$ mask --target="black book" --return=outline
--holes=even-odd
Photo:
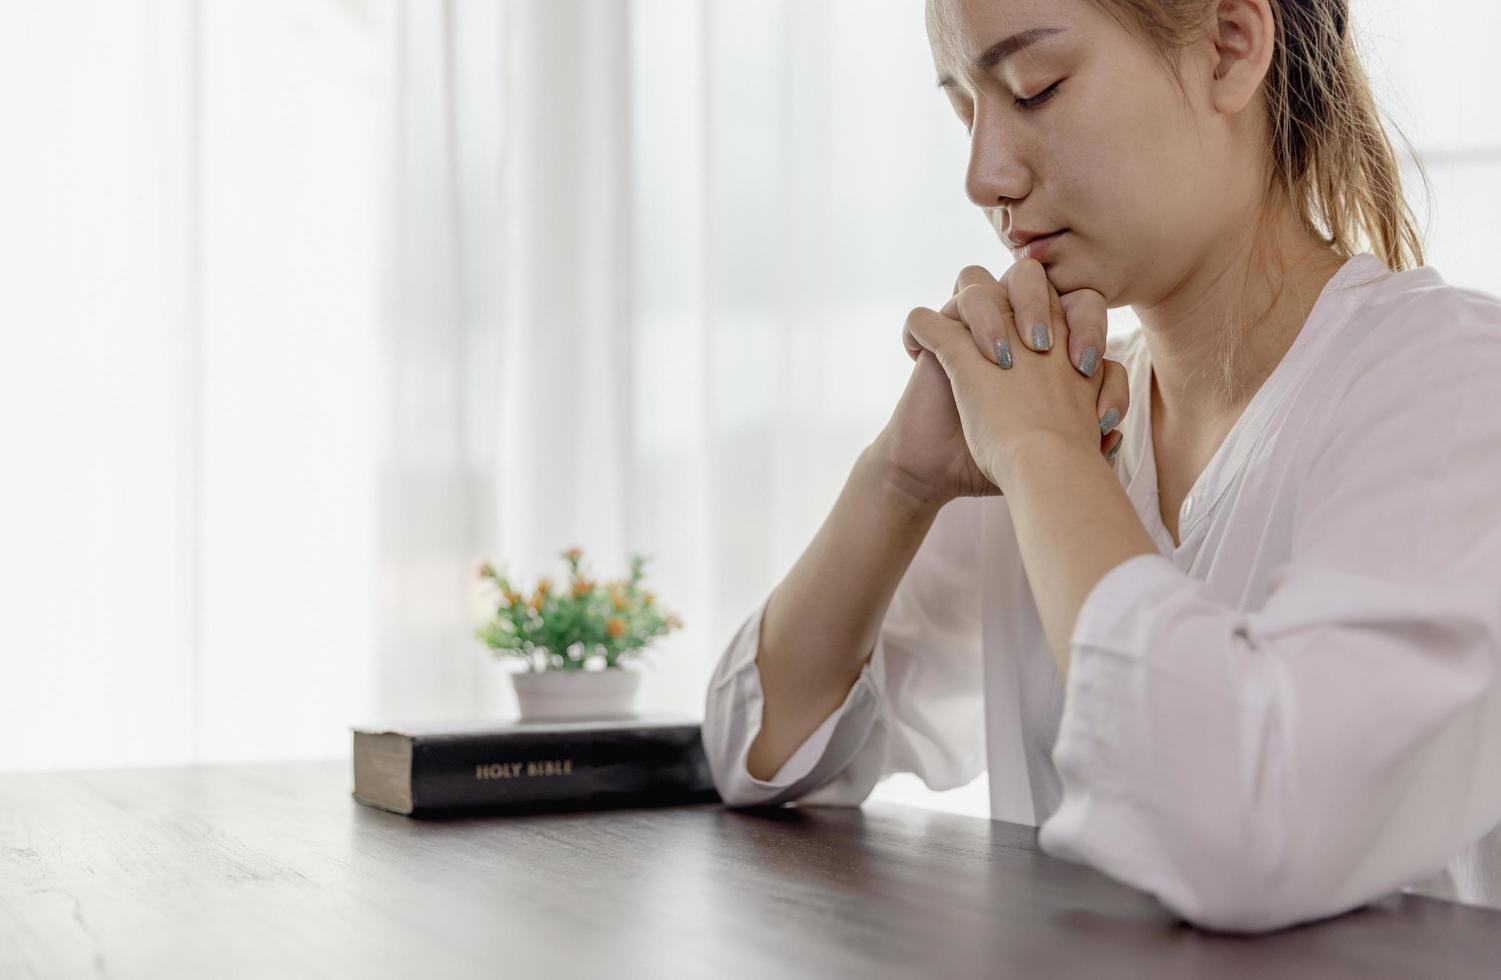
[[[497,721],[493,719],[405,725],[353,727],[354,798],[363,804],[420,817],[488,812],[517,813],[719,802],[703,746],[700,722],[689,715],[656,710],[604,721]]]

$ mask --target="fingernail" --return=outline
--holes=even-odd
[[[1094,346],[1089,346],[1083,353],[1080,360],[1079,368],[1085,377],[1092,377],[1098,365],[1098,349]]]
[[[1101,435],[1108,435],[1116,426],[1120,418],[1120,413],[1115,407],[1111,407],[1100,420]]]
[[[1004,369],[1010,369],[1013,365],[1012,355],[1008,343],[1003,339],[997,339],[995,342],[995,356],[1000,367]]]
[[[1038,322],[1033,325],[1032,331],[1033,347],[1038,350],[1049,350],[1051,343],[1047,325],[1041,322]]]
[[[1122,439],[1117,441],[1115,445],[1107,452],[1106,460],[1114,461],[1119,452],[1124,440]]]

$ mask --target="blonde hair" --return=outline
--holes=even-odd
[[[1399,162],[1388,140],[1348,22],[1348,0],[1269,0],[1275,24],[1274,52],[1264,82],[1269,135],[1267,181],[1257,223],[1258,233],[1275,205],[1290,204],[1311,236],[1347,259],[1367,246],[1392,272],[1424,265],[1422,238],[1403,192]],[[1216,0],[1091,0],[1131,33],[1145,41],[1163,62],[1188,99],[1180,71],[1180,54],[1214,30],[1218,16]],[[1217,363],[1222,376],[1221,394],[1227,406],[1235,400],[1233,364],[1243,334],[1227,323]],[[1410,141],[1393,125],[1411,154],[1430,202],[1432,185]],[[1281,256],[1275,256],[1280,271],[1286,268]]]

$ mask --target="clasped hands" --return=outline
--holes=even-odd
[[[904,346],[915,361],[924,349],[931,352],[948,377],[964,436],[976,466],[1001,492],[1029,453],[1056,453],[1076,446],[1114,458],[1123,435],[1116,427],[1130,401],[1125,366],[1104,357],[1107,326],[1105,298],[1095,289],[1081,288],[1060,296],[1037,260],[1023,257],[997,279],[978,264],[960,271],[952,298],[938,311],[919,306],[909,313],[903,329]]]

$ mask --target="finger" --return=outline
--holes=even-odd
[[[908,328],[908,324],[904,322],[902,330],[902,340],[904,348],[909,356],[915,363],[921,355],[923,349],[913,336]]]
[[[1118,455],[1124,438],[1122,430],[1116,429],[1106,436],[1102,437],[1101,449],[1107,460],[1113,463]]]
[[[1032,350],[1040,352],[1050,350],[1053,340],[1052,317],[1053,313],[1048,293],[1050,286],[1043,266],[1036,259],[1022,258],[1010,267],[1002,277],[1014,315],[1018,333],[1023,343]]]
[[[918,307],[910,311],[906,320],[905,329],[922,348],[931,352],[956,386],[960,384],[984,383],[973,373],[988,364],[976,351],[972,337],[964,323],[926,307]]]
[[[964,331],[963,325],[926,307],[916,307],[911,310],[904,321],[903,330],[904,343],[910,354],[916,349],[914,360],[925,350],[931,352],[943,366],[948,355],[946,348],[950,343],[953,331]]]
[[[996,282],[988,285],[974,284],[965,287],[958,293],[939,311],[942,315],[959,320],[967,327],[977,347],[986,358],[1004,369],[1013,367],[1013,346],[1016,336],[1011,309],[1003,290]]]
[[[1084,377],[1094,377],[1104,357],[1108,325],[1104,296],[1094,289],[1080,288],[1060,297],[1067,326],[1069,360]]]
[[[1070,337],[1066,322],[1066,313],[1061,303],[1061,299],[1051,281],[1045,279],[1049,304],[1049,322],[1051,326],[1051,342],[1049,346],[1058,346],[1063,353],[1067,354]]]
[[[993,285],[997,280],[987,269],[979,265],[970,265],[962,269],[957,277],[953,291],[955,295],[968,285]],[[915,361],[920,354],[921,348],[904,323],[903,332],[903,344],[910,358]],[[946,304],[944,315],[953,317],[955,315]]]
[[[984,267],[979,265],[970,265],[963,268],[957,276],[953,291],[955,296],[964,288],[971,285],[993,286],[999,280]]]
[[[1102,382],[1097,398],[1097,414],[1100,420],[1101,436],[1106,435],[1115,430],[1121,420],[1129,409],[1129,389],[1127,379],[1127,371],[1124,365],[1112,359],[1101,360]]]

